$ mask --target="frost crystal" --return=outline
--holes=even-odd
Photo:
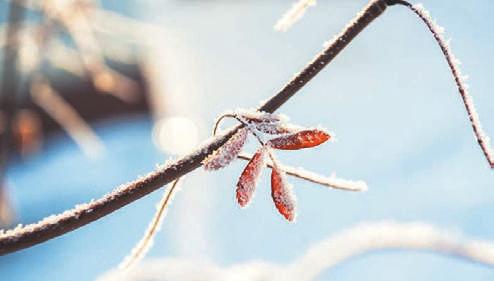
[[[236,195],[237,201],[241,207],[246,207],[251,200],[254,194],[256,186],[262,170],[265,165],[265,160],[266,148],[264,147],[260,147],[251,159],[243,171],[241,175],[237,184]]]
[[[229,140],[225,144],[215,151],[203,161],[204,168],[207,170],[216,170],[222,168],[226,166],[234,160],[240,152],[247,139],[248,132],[248,128],[242,128]]]

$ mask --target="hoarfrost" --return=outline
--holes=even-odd
[[[483,129],[472,98],[468,90],[468,86],[466,83],[459,67],[459,61],[452,52],[449,44],[449,40],[445,40],[443,36],[444,28],[438,25],[435,20],[431,17],[429,12],[424,8],[422,4],[418,4],[410,7],[410,8],[427,26],[432,33],[447,61],[462,99],[472,126],[475,138],[476,138],[483,152],[485,157],[492,168],[494,168],[494,153],[491,146],[489,138]]]

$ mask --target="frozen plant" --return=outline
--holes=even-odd
[[[284,150],[296,150],[315,147],[327,141],[331,138],[330,134],[323,129],[313,128],[299,128],[291,124],[287,124],[282,116],[272,114],[264,112],[246,112],[240,111],[222,115],[217,122],[213,133],[216,133],[220,121],[225,117],[230,117],[236,119],[243,125],[230,140],[213,152],[203,161],[203,165],[206,170],[216,170],[227,166],[233,159],[237,158],[242,148],[246,141],[248,133],[254,135],[260,145],[254,155],[249,161],[242,173],[238,181],[236,191],[236,196],[238,204],[242,207],[246,207],[254,195],[255,189],[262,170],[266,164],[265,159],[267,155],[272,160],[271,185],[271,195],[274,203],[278,211],[289,221],[294,221],[295,217],[295,198],[292,191],[292,186],[285,180],[285,173],[280,167],[281,165],[274,155],[273,149]],[[267,135],[271,137],[266,142],[263,137]]]
[[[193,171],[202,165],[207,164],[214,168],[221,168],[233,160],[232,154],[238,155],[248,133],[257,134],[267,128],[274,130],[284,129],[282,126],[272,125],[282,123],[275,120],[267,122],[262,118],[257,120],[246,115],[237,118],[242,124],[208,140],[194,152],[184,156],[150,173],[131,182],[120,186],[110,193],[101,198],[76,207],[59,215],[54,215],[36,223],[0,233],[0,255],[11,253],[52,239],[97,220],[123,207]],[[353,40],[371,23],[393,5],[402,5],[408,7],[422,19],[433,33],[447,60],[469,116],[471,124],[478,142],[491,167],[494,168],[492,153],[487,136],[480,127],[479,119],[474,109],[473,104],[460,75],[459,70],[452,54],[435,24],[421,6],[415,6],[403,0],[372,0],[353,20],[310,61],[306,67],[299,72],[274,95],[257,109],[258,113],[266,118],[275,118],[272,114],[298,92],[341,52]],[[297,149],[307,142],[312,146],[317,145],[330,138],[324,131],[309,131],[285,132],[265,142],[259,137],[262,149],[258,151],[259,155],[251,158],[251,164],[239,191],[239,203],[246,204],[250,201],[255,185],[247,186],[253,183],[260,172],[259,166],[264,167],[264,154],[267,150],[284,148],[289,149]],[[283,169],[273,156],[271,166],[273,170],[272,182],[275,200],[279,211],[289,220],[294,215],[294,206],[290,205],[288,189],[282,175]],[[311,181],[324,183],[329,186],[330,181],[315,176]],[[295,171],[292,175],[302,178],[312,175],[305,172],[299,173]],[[340,188],[349,183],[342,181]]]

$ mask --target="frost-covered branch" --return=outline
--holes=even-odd
[[[83,226],[111,213],[132,202],[152,192],[199,167],[205,158],[228,141],[241,126],[237,126],[223,134],[207,141],[194,152],[168,164],[147,175],[127,184],[122,185],[99,199],[78,206],[61,214],[50,216],[37,223],[19,227],[0,233],[0,256],[13,252],[47,241]],[[332,42],[307,65],[301,72],[297,74],[275,95],[260,106],[259,110],[271,113],[278,109],[314,77],[346,47],[366,26],[383,13],[388,5],[386,1],[380,0],[371,2],[344,30],[338,37],[339,39]]]
[[[152,192],[199,167],[205,158],[228,141],[237,131],[242,126],[238,126],[223,134],[207,141],[194,152],[130,183],[125,184],[99,199],[78,206],[61,214],[48,217],[37,223],[0,233],[0,255],[12,252],[35,245],[81,227],[110,213]],[[453,56],[441,36],[433,22],[420,6],[413,6],[407,2],[400,0],[372,0],[343,31],[327,44],[325,49],[320,53],[299,73],[275,95],[261,106],[258,110],[272,113],[287,101],[322,70],[329,63],[370,23],[383,13],[388,6],[400,4],[410,7],[427,25],[433,33],[448,61],[468,113],[474,131],[478,141],[490,164],[494,169],[494,163],[487,137],[481,128],[480,123]]]
[[[424,223],[412,223],[376,222],[374,223],[365,223],[355,226],[314,245],[307,251],[305,255],[293,262],[287,271],[292,280],[306,281],[313,280],[323,272],[351,258],[375,251],[387,249],[410,250],[419,250],[453,257],[494,267],[494,243],[485,241],[465,240],[451,233]]]
[[[468,91],[468,86],[459,66],[459,61],[452,52],[448,42],[443,35],[444,29],[435,22],[430,15],[430,14],[421,4],[413,5],[405,1],[398,1],[398,3],[407,7],[417,15],[426,25],[433,35],[441,50],[444,55],[452,74],[466,110],[476,139],[483,153],[491,168],[494,169],[494,153],[490,144],[490,139],[483,129],[480,120],[479,116],[476,110],[471,96]]]

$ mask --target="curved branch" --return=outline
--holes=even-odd
[[[305,255],[293,262],[287,271],[292,280],[308,281],[312,280],[325,271],[354,257],[380,250],[419,250],[461,259],[485,265],[494,268],[494,243],[485,241],[465,241],[450,233],[436,228],[430,225],[423,223],[374,222],[361,224],[344,231],[312,246]]]
[[[459,61],[452,52],[447,40],[445,40],[443,35],[444,29],[435,22],[430,15],[430,13],[420,4],[415,5],[403,0],[391,0],[408,8],[422,20],[432,34],[446,60],[451,72],[465,108],[476,139],[491,169],[494,169],[494,154],[489,138],[483,129],[471,95],[469,93],[467,84],[459,66]]]
[[[99,199],[78,206],[61,214],[48,217],[37,223],[25,226],[20,226],[12,230],[0,233],[0,256],[13,252],[44,242],[79,228],[113,212],[130,203],[152,192],[201,166],[202,161],[215,150],[222,146],[241,126],[237,126],[223,134],[207,141],[194,152],[166,165],[147,175],[132,182],[123,185]],[[262,105],[258,110],[272,113],[287,101],[315,76],[330,62],[364,29],[374,20],[383,13],[388,5],[393,5],[384,0],[374,0],[369,3],[343,31],[330,42],[324,50],[320,53],[299,73],[275,95]]]

